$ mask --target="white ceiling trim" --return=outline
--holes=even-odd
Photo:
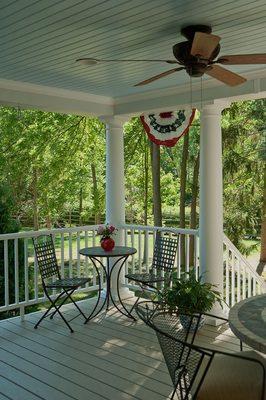
[[[102,115],[113,115],[114,101],[111,97],[102,96],[76,91],[67,90],[59,88],[33,84],[25,82],[14,81],[10,80],[0,79],[0,102],[2,105],[17,106],[28,108],[36,108],[45,111],[83,115],[93,115],[97,116]]]
[[[187,108],[191,107],[190,90],[189,85],[182,85],[167,89],[155,90],[137,95],[132,95],[113,99],[109,97],[45,86],[15,81],[0,79],[0,104],[5,105],[39,109],[45,111],[82,115],[100,116],[123,115],[137,115],[148,112],[153,112],[174,109],[178,107]],[[266,98],[266,69],[250,73],[245,74],[248,80],[245,84],[235,87],[229,87],[213,79],[204,80],[203,87],[203,97],[201,102],[200,80],[193,82],[192,103],[194,107],[200,108],[202,104],[208,104],[216,100],[236,101],[240,100],[260,98]]]
[[[214,79],[203,80],[203,91],[201,95],[201,84],[199,79],[195,80],[192,86],[192,106],[200,109],[202,105],[207,104],[216,100],[227,100],[231,102],[241,100],[253,99],[266,97],[266,69],[262,69],[244,74],[247,79],[247,83],[234,87],[230,87]],[[167,89],[163,89],[119,98],[115,98],[115,103],[114,112],[116,115],[125,114],[134,115],[154,111],[161,111],[178,107],[187,108],[191,108],[191,102],[190,85],[189,84]]]

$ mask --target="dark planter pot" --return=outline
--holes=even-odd
[[[188,315],[182,314],[180,314],[180,322],[184,329],[187,330],[189,329],[190,332],[194,332],[197,329],[201,329],[203,326],[205,322],[205,317],[203,314],[200,318],[199,324],[198,321],[198,317],[192,317]],[[192,320],[191,322],[191,318],[193,318]],[[197,326],[198,323],[198,328]]]
[[[102,238],[100,243],[102,248],[104,249],[102,250],[108,251],[112,251],[115,245],[115,241],[110,237],[106,238]]]

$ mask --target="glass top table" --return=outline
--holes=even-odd
[[[256,296],[243,300],[236,304],[232,307],[229,313],[229,324],[231,329],[236,336],[245,343],[259,352],[266,353],[266,294]]]
[[[85,322],[86,323],[91,319],[97,316],[103,309],[106,304],[106,310],[108,311],[110,305],[112,305],[122,314],[130,318],[136,320],[129,312],[126,308],[121,299],[119,290],[117,291],[118,297],[118,302],[115,301],[112,294],[111,285],[111,278],[114,270],[118,267],[117,276],[117,288],[119,284],[119,279],[121,271],[125,263],[129,256],[134,254],[138,251],[133,247],[119,246],[115,246],[112,251],[107,251],[103,250],[99,245],[94,247],[84,248],[79,251],[83,256],[89,257],[95,267],[98,278],[99,285],[98,298],[96,304],[88,317]],[[106,295],[103,303],[97,311],[100,300],[102,288],[102,284],[100,272],[99,267],[103,269],[106,279]],[[115,258],[111,267],[110,263],[110,258]],[[103,263],[102,258],[106,258],[106,265]]]

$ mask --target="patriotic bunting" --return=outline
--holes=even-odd
[[[150,140],[158,145],[170,147],[174,146],[180,138],[188,132],[189,128],[193,121],[195,114],[195,109],[191,110],[181,110],[168,112],[164,112],[159,114],[142,115],[140,118],[146,132]]]

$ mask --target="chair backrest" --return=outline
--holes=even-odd
[[[191,399],[191,390],[196,378],[202,377],[202,370],[198,373],[204,360],[203,374],[211,359],[211,354],[206,352],[193,344],[196,331],[192,334],[189,331],[194,319],[201,317],[196,315],[191,317],[191,321],[188,328],[183,328],[180,323],[180,315],[179,315],[156,309],[156,304],[154,311],[147,307],[148,302],[141,302],[136,306],[137,313],[142,320],[155,331],[171,378],[174,386],[183,399]]]
[[[152,269],[159,270],[163,270],[169,272],[173,269],[177,251],[179,237],[173,237],[167,236],[161,231],[157,231],[156,238],[154,248],[152,265]]]
[[[54,245],[52,235],[42,235],[35,238],[33,238],[33,242],[39,269],[41,274],[42,280],[56,275],[60,279],[60,274],[56,257]]]

